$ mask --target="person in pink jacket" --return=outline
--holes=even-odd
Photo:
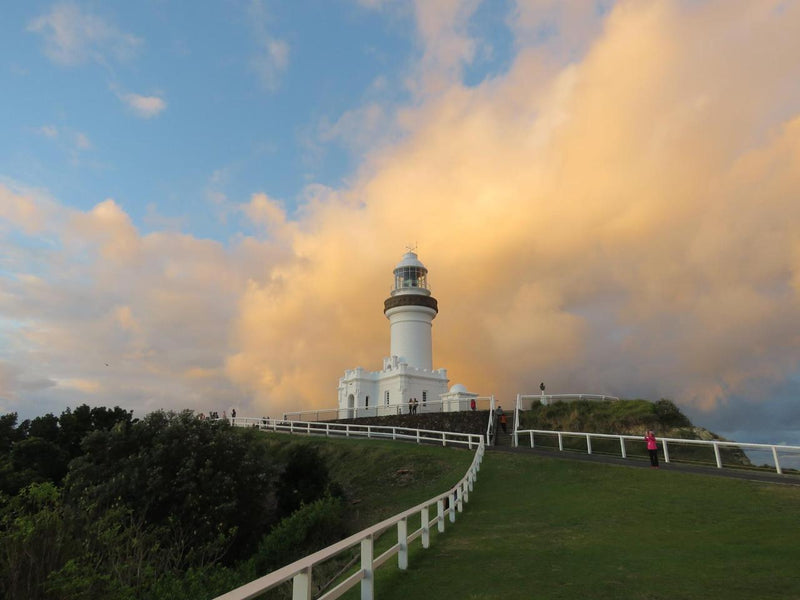
[[[645,439],[652,467],[657,468],[659,467],[658,458],[658,448],[656,438],[653,431],[649,430],[646,435]]]

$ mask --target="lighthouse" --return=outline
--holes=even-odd
[[[428,270],[414,251],[408,250],[393,270],[393,282],[389,296],[384,302],[383,311],[390,324],[390,356],[383,358],[383,368],[379,371],[368,371],[362,367],[346,370],[344,376],[339,379],[338,398],[340,418],[408,413],[410,406],[416,406],[416,412],[443,411],[442,395],[448,393],[447,369],[433,369],[432,336],[432,323],[438,313],[438,301],[432,295],[428,282]]]
[[[389,297],[384,301],[384,314],[390,320],[391,356],[396,356],[410,366],[425,370],[432,370],[432,322],[438,312],[438,301],[432,296],[427,284],[427,269],[418,258],[416,253],[408,251],[394,270],[394,284]]]

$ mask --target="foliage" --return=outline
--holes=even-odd
[[[72,411],[69,407],[58,417],[50,413],[17,424],[17,413],[0,415],[0,491],[13,495],[32,483],[51,482],[60,485],[67,472],[69,461],[81,454],[81,442],[88,433],[98,430],[107,430],[117,426],[128,428],[132,421],[132,413],[117,407],[112,409],[82,405]]]
[[[565,431],[579,431],[603,433],[629,433],[638,434],[652,428],[659,435],[675,427],[691,426],[689,419],[683,415],[675,404],[668,400],[662,399],[655,403],[640,399],[635,400],[603,401],[582,400],[570,402],[555,402],[548,405],[534,404],[529,411],[522,413],[522,428],[550,429]]]
[[[18,424],[16,414],[0,415],[0,476],[8,493],[0,492],[0,597],[8,600],[149,599],[193,599],[219,595],[271,570],[338,540],[385,511],[392,513],[419,500],[450,484],[469,464],[471,453],[448,449],[407,446],[401,452],[390,442],[303,439],[232,427],[225,421],[198,420],[191,412],[175,413],[156,412],[134,421],[126,411],[79,407],[56,418],[51,414]],[[390,500],[385,498],[387,486],[394,487]]]
[[[236,430],[223,421],[199,420],[188,411],[180,414],[156,412],[130,427],[94,432],[83,441],[84,455],[73,461],[66,483],[67,496],[72,502],[82,501],[98,514],[118,504],[129,508],[146,522],[166,530],[174,554],[169,561],[178,568],[204,564],[226,557],[228,562],[252,552],[258,541],[277,519],[272,491],[277,474],[267,446],[256,442],[254,430]]]
[[[328,496],[308,504],[304,504],[289,517],[282,520],[262,541],[253,559],[255,572],[259,577],[279,567],[295,561],[310,553],[321,549],[345,537],[348,534],[344,504],[341,498]]]
[[[49,572],[61,567],[69,553],[75,549],[75,542],[67,525],[60,490],[50,482],[32,484],[24,488],[13,499],[0,495],[0,597],[11,599],[15,598],[33,600],[44,598],[42,587]]]

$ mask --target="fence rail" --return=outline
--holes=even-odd
[[[800,458],[800,446],[748,443],[711,440],[703,440],[657,437],[666,463],[671,462],[670,451],[670,446],[686,445],[703,446],[713,449],[714,457],[717,468],[724,468],[720,449],[729,449],[770,451],[778,474],[784,474],[779,458],[780,454],[791,454]],[[585,439],[588,454],[592,454],[592,439],[609,439],[618,440],[621,458],[628,458],[628,453],[625,445],[625,441],[635,441],[643,445],[644,441],[643,436],[639,436],[620,434],[608,434],[532,429],[514,430],[513,439],[514,445],[518,446],[521,437],[528,436],[531,448],[535,447],[535,434],[557,437],[559,451],[564,451],[564,437]]]
[[[407,404],[379,404],[368,407],[333,408],[288,412],[283,414],[282,421],[330,421],[342,419],[387,416],[402,414],[409,414],[411,407]],[[419,402],[414,410],[418,413],[465,412],[471,410],[470,399],[461,398],[441,401],[433,401]],[[476,410],[487,410],[492,406],[493,397],[489,396],[475,397]]]
[[[294,434],[319,435],[324,436],[365,437],[369,439],[384,439],[413,441],[417,443],[428,442],[446,445],[465,446],[470,449],[478,448],[482,441],[482,436],[478,434],[440,431],[393,426],[379,426],[344,423],[288,421],[246,417],[230,418],[231,424],[238,427],[252,427],[275,432],[284,432]]]
[[[318,600],[332,600],[341,596],[357,584],[361,584],[361,600],[374,599],[374,570],[396,555],[399,569],[408,569],[408,545],[419,537],[423,548],[429,548],[431,528],[435,526],[439,532],[444,532],[447,518],[454,524],[457,512],[462,512],[476,481],[485,448],[482,435],[407,429],[409,428],[367,426],[348,424],[272,421],[254,418],[236,418],[232,423],[237,426],[254,427],[272,431],[286,431],[299,434],[344,435],[353,437],[384,438],[440,442],[444,444],[465,445],[476,450],[472,463],[464,476],[454,487],[430,499],[317,552],[218,597],[214,600],[248,600],[291,580],[293,600],[312,600],[312,580],[314,567],[352,548],[359,548],[360,567],[336,586],[319,597]],[[397,528],[397,542],[377,558],[374,553],[376,538],[393,527]],[[420,528],[408,533],[408,519],[418,513],[420,517]]]

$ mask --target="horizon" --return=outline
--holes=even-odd
[[[545,382],[549,393],[592,393],[675,402],[693,422],[735,441],[800,444],[800,76],[800,4],[775,1],[552,2],[343,0],[284,4],[269,0],[237,0],[200,6],[155,2],[134,5],[82,1],[21,3],[7,7],[0,28],[0,131],[0,364],[0,412],[36,416],[84,404],[135,410],[228,410],[263,415],[336,406],[336,383],[347,368],[377,370],[389,350],[389,326],[382,312],[394,269],[408,245],[415,245],[441,309],[432,326],[434,369],[446,367],[450,382],[507,404]]]

